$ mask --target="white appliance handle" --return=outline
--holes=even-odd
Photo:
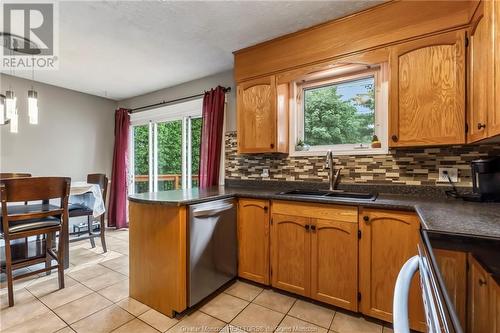
[[[417,255],[409,259],[403,266],[398,275],[395,287],[393,303],[393,321],[394,333],[410,333],[408,309],[408,301],[410,288],[413,277],[419,267],[419,256]]]

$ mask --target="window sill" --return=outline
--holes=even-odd
[[[334,156],[344,156],[373,155],[383,155],[388,154],[388,148],[376,148],[372,149],[357,149],[341,150],[337,150],[333,149],[332,151]],[[293,157],[308,156],[322,156],[326,154],[328,150],[316,150],[302,151],[298,151],[292,150],[294,151],[290,151],[289,156]]]

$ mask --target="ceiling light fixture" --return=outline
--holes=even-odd
[[[4,95],[0,95],[0,125],[4,125],[10,123],[10,133],[18,133],[18,123],[19,117],[17,107],[17,97],[10,86]],[[32,41],[26,38],[12,34],[0,32],[0,35],[3,39],[3,43],[4,47],[10,50],[11,56],[13,56],[14,52],[32,55],[33,56],[42,52],[37,45]],[[38,116],[39,112],[38,107],[38,93],[34,90],[33,85],[28,92],[28,115],[30,124],[38,124]],[[32,84],[34,84],[34,59],[33,57],[32,66]],[[29,48],[25,47],[21,48],[20,45],[25,45],[30,44]],[[11,74],[13,75],[15,69],[11,68]]]

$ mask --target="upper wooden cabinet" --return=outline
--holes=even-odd
[[[500,134],[500,107],[498,106],[500,102],[500,59],[496,59],[500,56],[500,12],[500,5],[498,1],[482,1],[473,19],[473,23],[470,31],[468,64],[469,86],[467,119],[468,129],[468,141],[473,142],[477,141]]]
[[[237,89],[237,103],[238,153],[288,153],[288,84],[283,84],[277,87],[275,76],[270,76],[238,84]]]
[[[359,216],[359,228],[361,232],[361,238],[359,244],[359,289],[361,293],[360,310],[364,314],[387,321],[392,322],[393,299],[395,282],[401,268],[408,259],[417,254],[417,245],[419,241],[419,235],[420,223],[418,218],[414,213],[371,209],[361,209]],[[415,276],[410,289],[409,309],[410,325],[412,329],[424,331],[426,327],[420,286],[417,275]]]
[[[390,93],[389,143],[391,147],[460,144],[465,143],[465,31],[461,30],[437,35],[397,45],[391,48],[390,65],[391,72]]]
[[[271,249],[272,258],[271,269],[273,286],[288,291],[357,312],[358,268],[358,240],[357,207],[283,202],[277,201],[272,206]]]
[[[240,277],[264,284],[269,284],[269,263],[270,259],[269,255],[270,223],[270,202],[266,200],[249,199],[241,198],[238,203],[238,246],[239,252],[238,274]]]

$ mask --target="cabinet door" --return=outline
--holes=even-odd
[[[455,307],[456,313],[460,321],[462,328],[466,329],[466,304],[467,282],[467,256],[465,252],[452,251],[439,249],[434,249],[433,251],[448,293]]]
[[[276,125],[277,121],[276,102],[276,84],[274,76],[271,76],[239,84],[237,88],[237,113],[238,135],[238,153],[246,153],[272,152],[276,150]]]
[[[269,252],[269,241],[270,237],[269,232],[269,201],[265,200],[245,199],[241,198],[238,204],[238,236],[239,258],[238,273],[240,277],[264,284],[269,284],[269,263],[270,259]]]
[[[358,270],[358,223],[346,222],[330,220],[318,219],[313,221],[311,228],[311,297],[317,300],[357,312]]]
[[[421,146],[432,145],[461,144],[465,142],[465,31],[446,33],[397,45],[391,48],[390,66],[391,70],[390,95],[390,121],[389,144],[394,147],[403,146]]]
[[[480,264],[473,256],[469,254],[469,275],[468,284],[469,288],[468,293],[468,326],[469,324],[468,333],[484,333],[491,332],[491,321],[489,309],[490,304],[489,291],[489,274],[484,270]]]
[[[397,276],[404,263],[410,258],[417,254],[417,245],[419,241],[419,230],[420,226],[418,218],[415,213],[368,209],[363,209],[360,213],[359,227],[361,231],[361,237],[359,245],[359,260],[360,280],[359,287],[361,294],[360,309],[362,313],[387,321],[392,322],[392,312],[394,288]],[[410,325],[413,330],[425,330],[424,312],[418,274],[414,278],[410,291],[409,306]]]
[[[500,1],[484,1],[484,6],[491,6],[491,12],[493,13],[494,21],[493,25],[494,29],[493,33],[494,47],[494,54],[492,57],[494,60],[494,71],[495,75],[494,80],[494,84],[495,100],[494,104],[490,109],[490,115],[488,121],[488,132],[489,136],[500,135]]]
[[[495,281],[493,277],[490,276],[489,286],[490,288],[490,317],[492,322],[491,327],[491,332],[496,333],[500,333],[500,286],[497,281]]]
[[[301,295],[306,296],[310,296],[310,219],[305,217],[292,216],[277,214],[272,214],[271,239],[271,255],[272,259],[271,266],[271,272],[272,286],[281,289]]]
[[[468,142],[478,141],[487,137],[489,128],[488,116],[491,112],[493,107],[493,92],[492,88],[493,68],[493,61],[492,54],[493,44],[490,17],[486,7],[489,7],[489,1],[485,1],[478,7],[478,11],[475,15],[475,22],[470,33],[469,44],[469,88],[468,101],[469,105],[468,112]]]

